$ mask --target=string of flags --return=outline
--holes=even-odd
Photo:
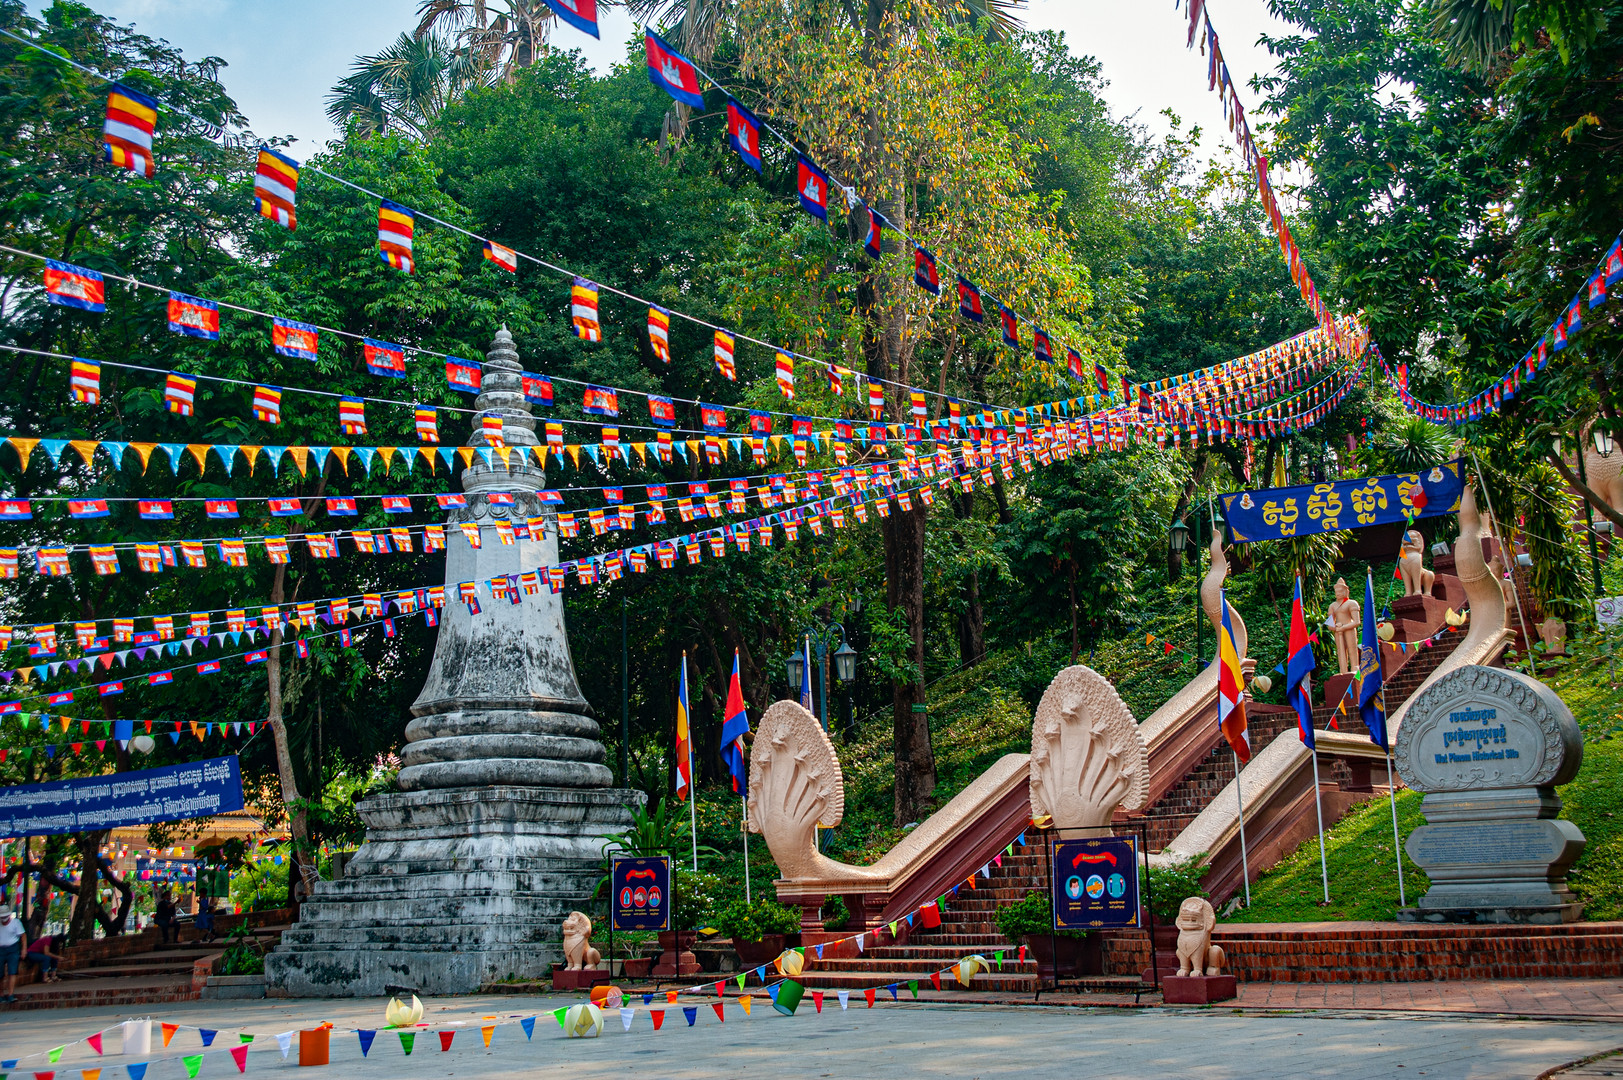
[[[1458,425],[1483,418],[1500,410],[1506,401],[1512,401],[1524,382],[1532,382],[1547,366],[1552,356],[1566,348],[1584,329],[1585,311],[1593,312],[1607,301],[1610,288],[1623,280],[1623,234],[1619,235],[1555,321],[1521,359],[1497,378],[1491,386],[1466,399],[1449,403],[1435,403],[1422,400],[1410,392],[1408,364],[1404,361],[1392,368],[1377,349],[1375,355],[1383,370],[1396,387],[1400,398],[1411,413],[1434,424]]]

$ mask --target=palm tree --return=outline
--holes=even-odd
[[[443,108],[469,90],[492,82],[490,72],[475,54],[460,54],[443,35],[403,35],[377,55],[359,57],[353,62],[350,74],[341,79],[328,96],[327,115],[338,125],[352,128],[364,136],[393,132],[422,142]]]
[[[418,11],[421,20],[414,34],[420,38],[439,28],[454,32],[457,53],[475,57],[486,70],[499,71],[498,79],[511,82],[520,69],[534,64],[545,51],[554,15],[542,0],[421,0]]]
[[[1600,0],[1431,0],[1432,30],[1448,48],[1451,63],[1485,69],[1498,65],[1515,49],[1533,47],[1544,34],[1566,59],[1571,49],[1588,46],[1608,25]]]

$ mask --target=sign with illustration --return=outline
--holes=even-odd
[[[667,931],[670,927],[671,903],[671,860],[669,856],[638,857],[616,857],[611,861],[612,904],[611,908],[613,928],[619,931]]]
[[[1456,513],[1463,490],[1463,462],[1459,459],[1416,473],[1357,478],[1318,484],[1231,493],[1219,495],[1231,543],[1245,543],[1290,538],[1391,523],[1404,523],[1417,518]]]
[[[1138,840],[1135,836],[1055,841],[1052,868],[1054,930],[1079,930],[1105,928],[1130,928],[1139,927]]]

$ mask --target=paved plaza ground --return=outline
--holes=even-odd
[[[1484,1011],[1454,1013],[1322,1007],[1283,1011],[1258,994],[1256,1003],[1210,1009],[1044,1006],[958,999],[884,1004],[842,1013],[831,995],[819,1016],[808,999],[793,1019],[759,1006],[748,1019],[730,1000],[724,1024],[703,1001],[695,1027],[688,1028],[679,1008],[669,1008],[661,1032],[640,1011],[629,1034],[611,1012],[601,1039],[567,1041],[547,1012],[579,998],[478,996],[431,1000],[424,1020],[436,1026],[463,1020],[450,1050],[442,1053],[437,1036],[424,1031],[410,1057],[402,1055],[397,1035],[382,1031],[364,1060],[352,1028],[382,1026],[382,1000],[286,1000],[195,1002],[134,1011],[110,1008],[0,1013],[0,1058],[42,1052],[134,1015],[220,1030],[197,1080],[226,1080],[239,1074],[226,1048],[239,1044],[238,1031],[256,1033],[246,1060],[247,1075],[297,1068],[297,1044],[284,1062],[273,1035],[330,1020],[335,1026],[329,1067],[303,1074],[313,1080],[392,1080],[447,1077],[694,1078],[752,1077],[861,1078],[1093,1077],[1262,1078],[1532,1078],[1623,1046],[1623,1014],[1606,1011],[1616,999],[1598,994],[1596,1019],[1517,1018]],[[10,1071],[15,1078],[55,1069],[55,1080],[81,1080],[80,1069],[103,1068],[102,1080],[126,1080],[118,1035],[109,1033],[102,1058],[82,1044],[68,1048],[59,1063],[24,1058]],[[145,1080],[187,1080],[181,1057],[201,1050],[196,1028],[183,1027],[164,1050],[155,1031],[153,1062]],[[1545,1005],[1582,997],[1575,980],[1549,980],[1559,991],[1539,999]],[[503,1021],[486,1052],[479,1029],[489,1016]],[[1613,1062],[1603,1060],[1570,1075],[1609,1075]],[[529,1042],[513,1017],[540,1015]],[[1439,1003],[1468,984],[1433,984]]]

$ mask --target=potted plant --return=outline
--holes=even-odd
[[[1054,930],[1051,898],[1045,890],[1029,890],[1023,899],[999,909],[997,919],[998,930],[1012,943],[1026,945],[1038,965],[1040,980],[1097,973],[1099,947],[1086,931]]]
[[[751,968],[767,963],[782,953],[791,944],[798,943],[799,915],[798,910],[765,898],[751,904],[739,898],[718,913],[717,921],[720,927],[729,937],[744,967]]]
[[[620,962],[622,975],[627,979],[642,980],[648,978],[656,957],[646,955],[647,947],[656,944],[657,934],[647,931],[620,931],[614,937],[611,958]]]

